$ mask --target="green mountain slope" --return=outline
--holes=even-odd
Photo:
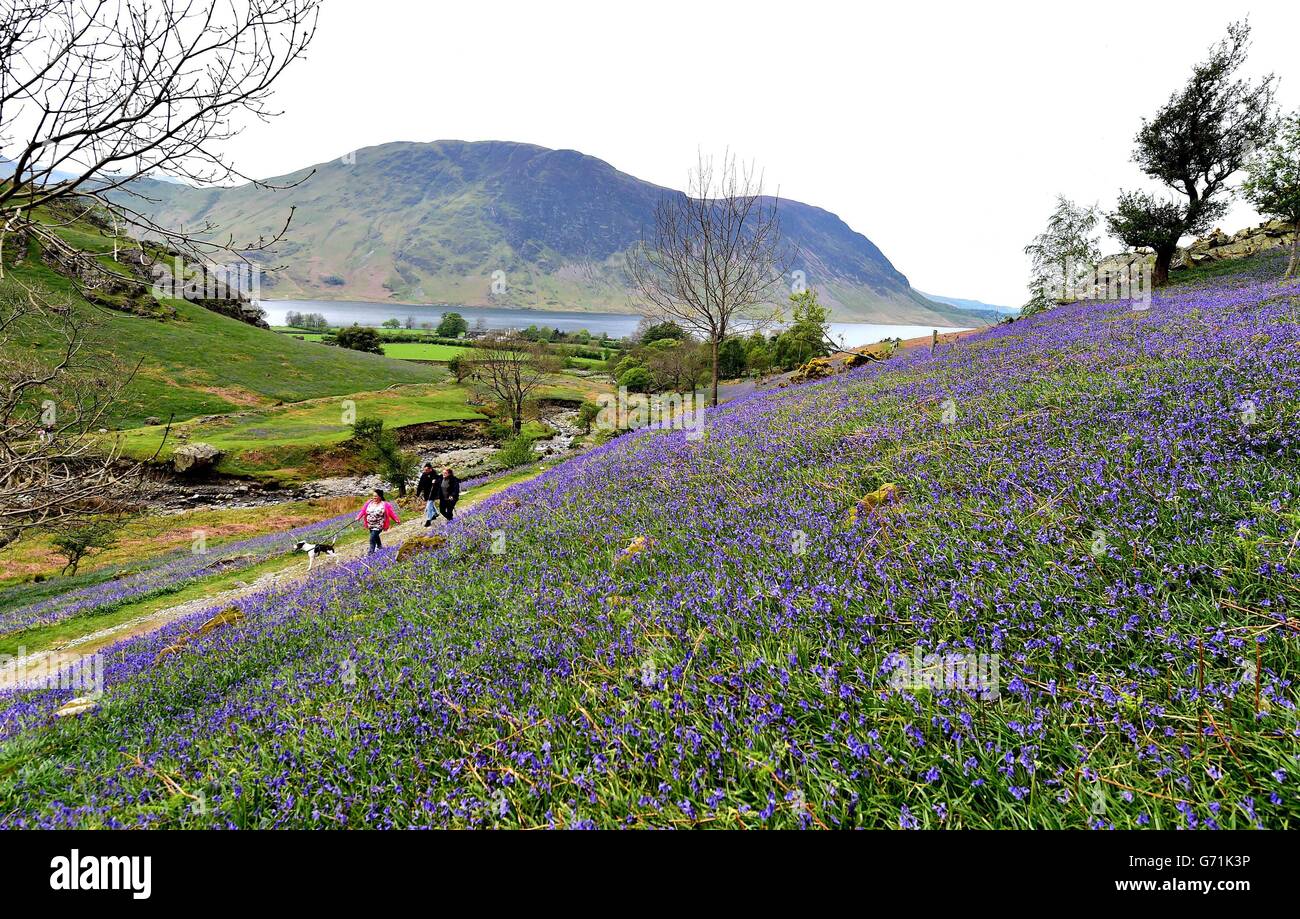
[[[268,263],[285,266],[263,283],[267,297],[345,299],[632,312],[632,300],[623,283],[624,252],[640,239],[658,199],[676,193],[627,175],[595,157],[519,143],[440,141],[432,143],[392,143],[357,151],[354,155],[266,181],[273,186],[295,185],[279,191],[251,184],[232,188],[204,189],[147,180],[135,189],[150,200],[131,202],[172,226],[195,226],[209,220],[240,241],[272,236],[282,227],[291,207],[296,210],[289,238],[267,256]],[[836,319],[969,326],[969,314],[919,295],[872,242],[826,210],[793,201],[780,202],[783,235],[801,253],[794,265],[832,308]]]
[[[8,266],[6,284],[26,284],[63,297],[91,323],[87,337],[92,348],[111,354],[125,368],[138,367],[121,403],[115,407],[111,422],[122,427],[140,424],[150,417],[182,419],[305,399],[339,395],[401,383],[421,383],[433,381],[436,372],[425,366],[303,341],[243,323],[182,300],[166,299],[160,302],[176,311],[173,318],[144,317],[92,306],[75,294],[71,281],[31,258],[20,264]],[[52,344],[52,339],[27,338],[20,345],[38,353]]]

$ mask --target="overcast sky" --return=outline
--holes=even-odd
[[[237,167],[264,178],[391,140],[512,140],[583,151],[641,178],[680,189],[697,151],[730,148],[764,167],[770,191],[833,211],[870,238],[921,291],[1007,304],[1024,301],[1027,266],[1021,249],[1044,223],[1057,194],[1110,206],[1119,187],[1142,184],[1129,155],[1138,123],[1169,96],[1232,19],[1248,14],[1255,29],[1250,71],[1278,73],[1284,107],[1300,107],[1300,3],[1295,0],[1140,2],[909,2],[883,5],[837,0],[618,3],[391,0],[327,0],[310,56],[286,73],[275,101],[286,113],[270,124],[250,126],[231,148]],[[1258,218],[1240,204],[1222,225],[1232,231]]]

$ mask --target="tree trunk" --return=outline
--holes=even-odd
[[[1293,228],[1294,232],[1288,269],[1285,277],[1289,280],[1295,275],[1298,260],[1300,260],[1300,221],[1296,221]]]
[[[718,362],[719,354],[719,342],[716,335],[711,338],[711,396],[710,407],[716,407],[718,404],[719,382],[719,366]]]
[[[1177,251],[1176,247],[1169,249],[1161,249],[1156,252],[1152,281],[1153,287],[1162,287],[1168,285],[1170,268],[1172,260]]]

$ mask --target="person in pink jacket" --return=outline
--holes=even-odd
[[[376,488],[372,498],[367,501],[356,517],[369,529],[370,537],[368,554],[372,554],[382,548],[380,535],[392,525],[400,522],[392,504],[385,500],[384,490]]]

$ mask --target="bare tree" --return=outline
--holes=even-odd
[[[314,34],[319,0],[237,0],[207,3],[196,0],[0,0],[0,151],[13,173],[0,184],[0,279],[4,279],[4,237],[17,235],[62,269],[82,290],[140,279],[116,259],[147,255],[141,243],[123,253],[117,241],[125,229],[160,240],[158,247],[204,264],[223,251],[242,259],[275,241],[262,239],[240,246],[217,237],[213,225],[173,229],[146,216],[133,202],[148,201],[146,177],[156,173],[203,185],[245,178],[222,153],[222,142],[240,132],[242,119],[275,116],[268,106],[273,82],[305,51]],[[135,473],[122,471],[117,452],[100,430],[136,368],[118,367],[90,344],[94,313],[11,278],[0,281],[0,344],[6,356],[0,374],[0,542],[68,515],[87,513]],[[85,216],[112,228],[115,262],[79,250],[60,236],[59,225]]]
[[[0,544],[8,543],[23,532],[52,521],[82,518],[103,509],[107,498],[123,489],[138,470],[120,465],[117,447],[99,430],[103,420],[135,372],[86,345],[93,323],[66,303],[52,302],[11,278],[0,285],[0,350],[6,357],[0,365]],[[17,348],[19,342],[42,342],[37,351]]]
[[[207,3],[196,0],[0,0],[0,145],[14,172],[0,188],[0,252],[7,234],[22,233],[39,240],[43,248],[84,270],[80,280],[112,270],[66,243],[41,219],[37,209],[59,202],[110,216],[115,232],[120,222],[201,262],[224,252],[244,257],[275,242],[264,238],[239,245],[232,239],[220,239],[211,223],[183,229],[162,225],[131,203],[151,201],[137,179],[159,173],[201,186],[248,179],[222,154],[221,143],[239,133],[245,118],[267,119],[279,113],[268,108],[273,83],[306,49],[313,36],[320,0],[240,0]]]
[[[628,256],[628,275],[639,297],[643,316],[675,322],[707,343],[710,350],[711,376],[711,405],[718,404],[718,349],[738,320],[761,321],[754,308],[769,302],[788,265],[789,253],[781,239],[777,197],[763,196],[762,176],[727,153],[716,168],[712,157],[701,155],[689,179],[686,193],[667,193],[656,205],[653,231]]]
[[[671,391],[675,392],[692,391],[709,368],[709,358],[707,348],[696,340],[677,341],[669,339],[657,342],[642,349],[643,361],[653,380],[656,391]]]
[[[499,333],[486,337],[481,345],[461,359],[463,364],[467,360],[471,366],[470,373],[484,390],[498,401],[509,417],[516,435],[521,432],[525,407],[535,393],[545,382],[548,375],[558,370],[558,362],[541,344]]]

